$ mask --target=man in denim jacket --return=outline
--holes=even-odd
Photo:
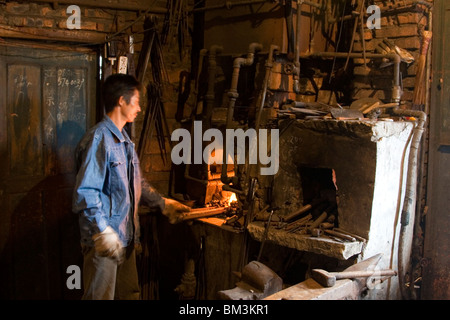
[[[141,202],[151,208],[159,209],[172,223],[176,223],[183,213],[189,211],[189,208],[174,200],[164,198],[141,177],[139,162],[134,145],[124,129],[125,124],[133,122],[140,111],[139,98],[140,85],[133,76],[116,74],[107,78],[104,84],[103,94],[106,115],[102,121],[89,130],[79,143],[76,152],[77,162],[79,169],[76,180],[73,199],[73,211],[78,214],[84,260],[83,274],[84,280],[84,291],[83,299],[140,299],[140,293],[136,266],[135,245],[139,243],[139,226],[138,207]]]

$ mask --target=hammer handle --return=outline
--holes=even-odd
[[[334,273],[329,273],[337,279],[347,279],[364,277],[379,276],[396,276],[397,272],[393,270],[387,269],[389,270],[379,270],[349,271],[338,272]]]
[[[286,222],[287,221],[292,220],[294,218],[302,214],[307,212],[312,208],[311,204],[307,204],[294,212],[288,215],[284,218]]]

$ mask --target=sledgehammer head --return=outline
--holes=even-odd
[[[311,277],[320,284],[325,287],[331,287],[335,285],[336,281],[336,277],[332,274],[324,270],[320,269],[312,269],[311,273]]]

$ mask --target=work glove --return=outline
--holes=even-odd
[[[104,257],[109,257],[115,260],[119,263],[121,263],[123,259],[123,253],[124,249],[117,233],[109,226],[103,231],[92,236],[94,243],[95,249],[98,255]]]
[[[177,201],[172,199],[164,198],[165,202],[165,205],[162,214],[168,217],[170,223],[173,224],[183,221],[183,215],[186,213],[191,211],[190,207],[187,206]]]

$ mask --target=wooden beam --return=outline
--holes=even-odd
[[[21,48],[28,48],[48,50],[54,50],[63,51],[74,52],[82,54],[91,54],[95,52],[95,48],[86,47],[80,46],[67,45],[59,43],[56,45],[53,43],[49,44],[42,42],[38,42],[30,41],[27,39],[15,39],[11,41],[0,41],[0,46],[16,47]]]
[[[128,0],[127,3],[111,3],[108,1],[103,1],[99,0],[95,1],[87,0],[60,0],[56,1],[44,0],[32,0],[32,2],[39,3],[47,3],[51,4],[58,3],[59,5],[63,4],[70,5],[75,5],[88,7],[108,9],[113,9],[129,11],[145,11],[149,10],[148,13],[154,13],[163,14],[167,13],[167,9],[162,7],[157,7],[155,6],[149,9],[147,4],[142,3],[142,1],[137,1],[136,4],[130,4]]]
[[[0,26],[0,38],[18,38],[22,39],[45,40],[54,40],[66,42],[72,42],[92,44],[99,44],[104,43],[106,34],[104,33],[92,31],[70,30],[60,29],[47,29],[27,27]]]

